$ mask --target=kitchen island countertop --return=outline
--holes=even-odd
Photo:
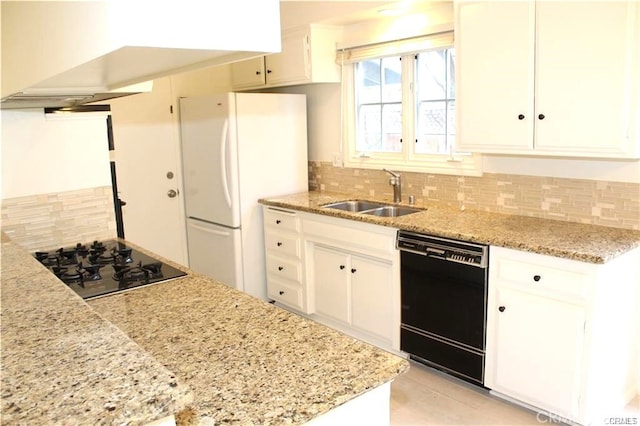
[[[111,323],[105,320],[93,310],[78,296],[28,253],[2,234],[0,315],[1,319],[1,400],[3,425],[20,424],[63,424],[67,425],[84,424],[144,424],[171,416],[189,406],[193,399],[192,391],[170,371]]]
[[[381,385],[387,384],[410,367],[407,360],[238,291],[206,277],[190,272],[184,277],[85,302],[24,250],[2,236],[2,424],[143,424],[175,413],[178,425],[203,424],[303,424]]]
[[[321,207],[325,204],[346,200],[360,199],[391,202],[342,193],[325,191],[310,191],[276,197],[271,197],[258,200],[264,205],[309,212],[382,225],[404,230],[478,243],[504,247],[591,263],[602,264],[620,255],[640,246],[640,231],[571,222],[480,211],[467,209],[463,211],[450,206],[431,203],[414,206],[425,210],[400,217],[380,217]]]
[[[410,367],[406,360],[310,320],[306,319],[200,275],[191,273],[188,277],[88,301],[89,305],[120,328],[194,390],[195,399],[192,411],[178,417],[178,424],[201,424],[210,419],[217,424],[259,424],[263,425],[302,424],[376,387],[391,381]]]

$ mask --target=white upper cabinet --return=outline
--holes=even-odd
[[[282,37],[282,52],[254,59],[233,63],[231,67],[232,89],[237,90],[314,83],[330,83],[340,82],[340,67],[336,63],[336,44],[341,37],[342,31],[339,27],[329,26],[310,25],[305,27],[284,31]]]
[[[187,0],[179,2],[156,2],[102,0],[98,1],[29,1],[1,2],[2,52],[2,98],[22,92],[31,94],[56,93],[70,94],[108,91],[179,72],[226,63],[280,51],[279,1],[275,0],[239,0],[228,2],[222,7],[214,2]]]
[[[509,2],[460,0],[455,3],[457,110],[457,149],[461,151],[516,154],[610,158],[640,158],[639,106],[640,100],[640,4],[636,1],[527,1]]]

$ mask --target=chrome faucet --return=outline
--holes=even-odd
[[[401,193],[401,176],[399,173],[388,170],[383,168],[383,170],[391,175],[391,177],[389,180],[389,184],[393,186],[394,196],[393,194],[394,199],[394,203],[400,203],[402,198]]]

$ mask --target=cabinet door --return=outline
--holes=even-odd
[[[234,89],[238,89],[249,88],[264,85],[265,83],[265,67],[264,56],[238,62],[231,63],[231,84]]]
[[[556,2],[538,1],[536,9],[536,108],[535,148],[537,152],[557,152],[614,156],[632,155],[635,149],[630,132],[630,117],[635,107],[637,117],[638,87],[633,90],[632,84],[640,79],[638,60],[640,49],[640,39],[638,28],[640,17],[640,4],[636,1],[612,1]]]
[[[490,308],[496,310],[490,317],[494,317],[493,324],[488,325],[488,333],[494,334],[489,340],[495,344],[487,347],[486,386],[492,389],[546,410],[575,418],[579,412],[578,402],[580,394],[585,320],[584,307],[559,300],[529,293],[509,287],[498,287],[496,295],[496,305]]]
[[[393,308],[393,289],[392,264],[388,262],[352,255],[351,266],[349,271],[351,279],[352,325],[362,330],[382,338],[390,342],[393,334]]]
[[[456,3],[456,86],[457,98],[456,139],[457,149],[461,151],[498,152],[530,150],[533,146],[533,118],[535,9],[533,1],[497,2],[471,2],[461,1]]]
[[[315,312],[320,314],[348,324],[350,320],[349,309],[350,304],[348,283],[350,271],[349,260],[349,256],[342,252],[316,245],[313,249],[313,273],[315,297]]]
[[[266,61],[267,84],[272,85],[307,81],[311,79],[309,48],[309,37],[307,32],[297,32],[283,37],[282,44],[282,52],[264,57]]]

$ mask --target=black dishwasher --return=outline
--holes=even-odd
[[[401,350],[408,353],[412,359],[441,370],[471,383],[484,385],[484,371],[488,260],[488,246],[409,232],[398,231],[397,247],[400,251],[401,263]]]

